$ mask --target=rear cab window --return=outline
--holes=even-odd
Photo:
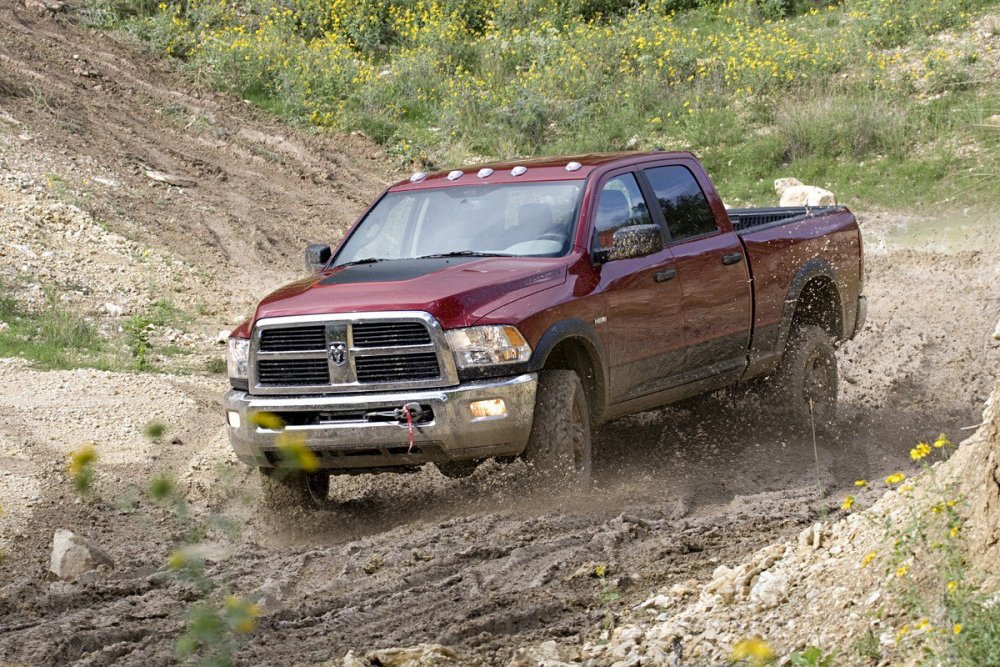
[[[673,242],[714,233],[718,231],[717,221],[705,195],[691,171],[684,166],[672,165],[668,166],[648,168],[643,171],[656,197],[659,206],[663,214]]]

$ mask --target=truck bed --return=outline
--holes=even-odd
[[[829,206],[825,207],[778,207],[756,208],[728,209],[728,214],[734,231],[741,233],[784,224],[845,209],[843,206]]]

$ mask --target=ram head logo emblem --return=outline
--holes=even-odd
[[[345,362],[347,358],[347,345],[343,342],[334,342],[329,345],[329,355],[330,359],[335,366],[342,366]]]

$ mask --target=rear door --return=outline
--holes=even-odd
[[[672,251],[665,249],[644,257],[609,261],[599,266],[600,288],[605,296],[611,365],[610,371],[611,401],[618,402],[642,396],[670,385],[681,370],[684,352],[681,332],[685,323],[680,309],[682,296]],[[605,177],[598,190],[592,230],[591,251],[611,248],[613,232],[626,225],[651,224],[653,219],[637,173],[630,169],[613,172]]]
[[[656,199],[654,214],[661,216],[669,232],[669,248],[672,252],[682,295],[683,337],[687,344],[681,368],[684,383],[744,368],[746,362],[752,315],[752,295],[746,258],[738,234],[720,226],[705,194],[710,185],[700,183],[692,166],[680,161],[644,168],[642,173]]]

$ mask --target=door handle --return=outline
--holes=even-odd
[[[725,265],[731,265],[740,262],[742,259],[742,253],[730,253],[722,256],[722,263]]]
[[[677,276],[677,272],[675,269],[669,269],[664,271],[658,272],[654,274],[654,278],[656,282],[665,282],[670,280]]]

